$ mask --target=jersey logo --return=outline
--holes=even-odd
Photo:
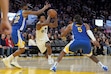
[[[44,30],[40,31],[43,33],[44,33]]]
[[[43,28],[45,29],[40,32],[44,33],[47,33],[47,28]]]
[[[78,27],[78,32],[82,33],[80,32],[82,32],[82,28],[80,27]]]

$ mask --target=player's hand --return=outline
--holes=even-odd
[[[98,41],[92,41],[92,42],[95,46],[100,47],[100,45]]]
[[[2,20],[0,26],[0,33],[4,34],[8,35],[6,34],[11,34],[12,30],[11,24],[10,24],[8,20]]]
[[[48,17],[46,17],[51,19],[51,15],[50,17],[49,12],[47,12]]]
[[[44,7],[45,9],[49,9],[47,8],[51,7],[51,5],[47,3],[46,4]]]

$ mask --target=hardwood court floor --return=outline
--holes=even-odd
[[[79,57],[81,56],[75,57],[76,56],[72,57],[67,57],[63,58],[63,59],[58,66],[57,71],[56,73],[52,72],[49,70],[50,66],[45,58],[45,57],[28,58],[19,58],[19,62],[22,67],[23,65],[23,68],[21,69],[14,68],[10,69],[5,68],[2,62],[0,60],[0,74],[111,74],[111,69],[110,71],[111,67],[110,68],[111,64],[111,56],[100,56],[96,57],[100,59],[98,60],[100,60],[106,65],[108,65],[109,69],[109,71],[108,72],[104,72],[100,67],[89,59],[90,58],[84,57]],[[57,57],[53,58],[56,59],[56,58]]]

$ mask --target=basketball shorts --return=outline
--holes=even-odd
[[[12,34],[10,35],[12,35],[12,39],[14,43],[15,46],[18,46],[18,48],[24,48],[25,46],[24,37],[23,37],[21,32],[19,31],[21,30],[12,30]]]
[[[37,44],[38,47],[41,53],[43,53],[47,50],[46,46],[46,42],[49,42],[49,40],[36,40]]]
[[[69,53],[71,50],[71,52],[75,52],[81,49],[83,50],[83,54],[87,54],[85,55],[90,56],[92,55],[91,49],[91,45],[90,41],[84,40],[75,40],[73,41],[72,41],[68,44],[66,45],[63,51],[66,53]]]

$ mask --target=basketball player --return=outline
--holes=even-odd
[[[48,63],[51,64],[55,63],[54,62],[54,61],[51,57],[52,51],[50,42],[47,34],[48,30],[48,27],[52,28],[56,28],[58,25],[57,15],[54,19],[54,22],[52,23],[50,23],[51,17],[48,15],[47,21],[46,18],[45,14],[40,14],[42,15],[38,16],[39,21],[36,26],[36,39],[37,45],[41,53],[45,54],[46,58],[48,59]]]
[[[3,63],[4,63],[6,67],[11,68],[12,66],[10,65],[12,65],[18,68],[22,68],[21,67],[17,62],[17,56],[18,56],[25,51],[25,44],[24,39],[22,35],[22,31],[25,29],[26,25],[26,21],[27,17],[29,14],[38,15],[42,13],[51,6],[49,5],[51,4],[46,4],[43,8],[37,11],[33,11],[27,10],[28,8],[27,3],[22,3],[21,5],[21,9],[19,10],[14,18],[14,22],[12,26],[12,38],[15,45],[18,46],[19,49],[12,54],[8,57],[3,59]]]
[[[99,44],[96,40],[96,39],[93,34],[91,30],[90,29],[89,25],[86,24],[82,22],[82,19],[80,15],[76,15],[74,18],[74,22],[73,23],[68,25],[66,28],[67,29],[61,29],[62,31],[61,37],[63,37],[68,33],[72,31],[73,35],[73,39],[74,38],[70,43],[65,46],[65,47],[61,52],[57,60],[54,64],[50,69],[51,70],[56,71],[56,68],[59,62],[62,60],[63,56],[65,56],[65,54],[69,53],[69,51],[75,52],[76,51],[80,49],[84,50],[83,51],[83,55],[84,54],[87,56],[96,63],[101,66],[101,68],[105,71],[109,70],[108,69],[108,67],[104,65],[92,54],[91,49],[91,43],[89,37],[90,37],[94,45],[99,46]]]
[[[1,18],[2,20],[1,19],[0,29],[0,33],[9,34],[12,32],[12,29],[7,16],[8,16],[9,7],[8,9],[9,5],[9,0],[0,0],[0,6],[2,13],[3,14]]]

